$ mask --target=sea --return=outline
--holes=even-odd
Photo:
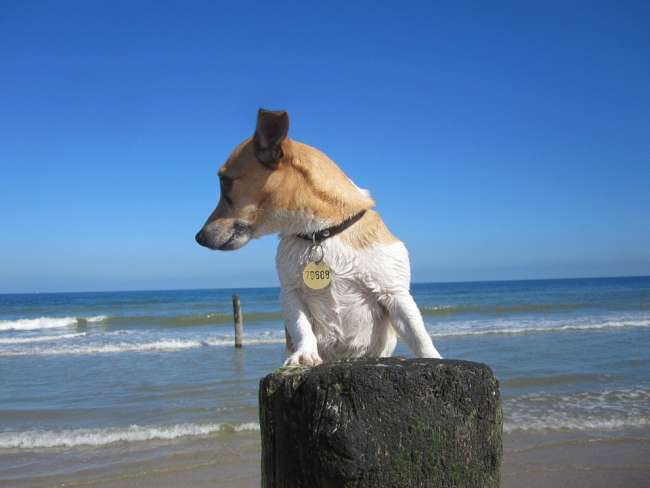
[[[223,472],[234,471],[246,452],[255,468],[255,456],[259,454],[258,385],[261,378],[281,365],[286,356],[278,288],[19,294],[0,295],[0,486],[43,486],[114,478],[125,473],[161,472],[172,467],[195,470],[197,463],[211,463]],[[650,277],[413,284],[411,291],[422,312],[429,333],[443,357],[486,362],[499,379],[503,403],[505,435],[554,433],[616,436],[622,433],[647,432],[650,422]],[[244,348],[234,349],[232,294],[240,295],[244,320]],[[407,357],[411,354],[402,342],[394,354]]]

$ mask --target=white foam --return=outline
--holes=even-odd
[[[637,388],[633,389],[610,390],[599,392],[580,392],[562,395],[553,395],[544,393],[527,395],[506,399],[503,406],[505,419],[504,432],[527,431],[600,431],[617,430],[650,426],[650,390]]]
[[[87,333],[72,333],[70,334],[52,335],[48,335],[32,337],[10,338],[0,338],[0,344],[20,344],[40,342],[45,342],[61,340],[69,339],[77,337],[85,336]]]
[[[552,415],[530,420],[525,423],[505,421],[503,429],[505,433],[539,431],[553,431],[557,432],[566,431],[611,431],[638,428],[650,427],[650,418],[645,417],[639,418],[630,417],[626,418],[598,419],[560,418],[556,415]]]
[[[577,331],[593,331],[624,328],[643,328],[650,327],[650,319],[621,319],[617,320],[603,320],[598,322],[586,323],[561,324],[557,322],[551,322],[544,326],[516,327],[499,327],[489,328],[473,329],[471,326],[475,324],[481,324],[483,321],[475,321],[462,324],[460,328],[452,330],[439,330],[439,326],[428,325],[431,336],[436,337],[470,336],[493,335],[520,335],[544,333],[551,333]]]
[[[167,339],[143,342],[124,342],[106,343],[63,345],[56,347],[35,347],[27,349],[0,350],[0,356],[50,355],[84,355],[101,353],[158,352],[170,352],[203,347],[233,346],[235,338],[209,338],[204,340]],[[273,344],[285,343],[285,338],[245,338],[244,343],[248,345]]]
[[[429,311],[441,311],[454,310],[460,308],[452,305],[435,305],[433,306],[424,306],[423,305],[422,310]]]
[[[0,320],[0,331],[20,331],[35,330],[68,327],[84,323],[93,323],[105,320],[107,317],[103,315],[88,317],[44,317],[28,319],[6,320]]]
[[[238,424],[232,427],[235,432],[254,431],[258,431],[260,430],[260,426],[258,423],[254,422],[248,422],[246,423]]]
[[[109,318],[105,315],[97,315],[99,316],[94,316],[82,318],[80,318],[76,319],[80,322],[84,322],[92,323],[101,322]]]
[[[61,447],[92,446],[101,446],[121,442],[139,442],[151,440],[167,440],[190,436],[203,436],[219,432],[234,432],[255,431],[259,430],[259,423],[248,422],[234,425],[222,423],[198,424],[187,423],[166,426],[162,425],[143,426],[135,425],[124,428],[75,429],[54,431],[38,430],[18,432],[0,432],[0,449],[27,449]]]
[[[77,324],[77,317],[71,317],[54,318],[50,317],[40,317],[42,318],[28,319],[20,319],[11,321],[7,320],[0,321],[0,331],[8,331],[33,330],[66,327]]]

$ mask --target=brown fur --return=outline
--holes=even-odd
[[[296,211],[327,221],[334,226],[362,211],[367,211],[361,220],[340,235],[345,242],[355,248],[362,248],[373,244],[395,242],[396,238],[389,232],[377,212],[371,210],[375,202],[358,189],[333,161],[320,151],[305,144],[288,139],[282,142],[283,157],[274,170],[261,164],[255,157],[252,140],[248,139],[237,147],[219,171],[219,175],[234,180],[229,195],[234,205],[227,204],[223,197],[208,221],[217,220],[246,219],[255,230],[276,210]]]
[[[390,232],[377,212],[373,210],[369,210],[360,221],[351,227],[345,232],[341,234],[341,239],[347,244],[354,248],[360,249],[378,244],[390,244],[399,240]]]

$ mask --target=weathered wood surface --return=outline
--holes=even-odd
[[[262,440],[262,484],[263,488],[307,487],[311,488],[384,487],[498,487],[502,448],[502,418],[498,383],[489,367],[483,364],[451,360],[383,358],[332,363],[310,369],[281,369],[263,378],[260,385],[260,417]]]
[[[235,333],[235,348],[241,348],[243,344],[243,317],[241,309],[240,298],[238,294],[232,295],[233,307],[233,313]]]

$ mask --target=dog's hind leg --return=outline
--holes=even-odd
[[[380,303],[384,306],[388,313],[392,324],[399,335],[406,343],[413,353],[418,357],[437,358],[441,357],[433,344],[431,337],[427,332],[419,309],[408,291],[403,291],[384,295],[379,299]]]
[[[322,363],[321,357],[318,352],[317,340],[314,334],[302,301],[295,290],[282,291],[283,306],[285,317],[285,327],[287,334],[287,346],[291,345],[290,355],[283,365],[294,365],[315,366]]]

